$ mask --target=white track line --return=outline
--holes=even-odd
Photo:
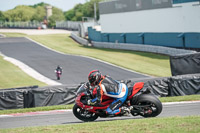
[[[196,103],[200,103],[200,101],[184,101],[180,102],[171,102],[161,103],[164,105],[168,105],[181,104],[185,104]]]

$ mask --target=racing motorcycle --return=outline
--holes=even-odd
[[[61,76],[61,74],[62,74],[60,70],[57,71],[56,69],[55,71],[57,79],[58,80],[60,80]]]
[[[118,83],[121,84],[125,84],[128,89],[128,96],[126,100],[121,107],[129,108],[130,109],[127,113],[123,111],[117,115],[111,116],[107,115],[105,110],[106,110],[113,101],[114,99],[110,97],[103,95],[101,104],[97,106],[94,106],[88,105],[88,100],[93,99],[96,94],[96,88],[92,89],[86,85],[86,83],[83,84],[78,88],[75,100],[75,104],[73,107],[73,114],[79,119],[85,122],[93,121],[97,119],[99,117],[104,117],[102,118],[109,117],[126,116],[130,114],[134,116],[138,116],[139,115],[145,117],[155,117],[161,113],[162,109],[162,104],[158,98],[155,95],[151,94],[150,90],[146,87],[144,87],[144,83],[142,82],[135,83],[133,86],[127,87],[128,83],[130,83],[130,81],[124,82],[126,81]],[[123,85],[119,85],[119,87],[121,86]]]

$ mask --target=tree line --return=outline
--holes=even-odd
[[[46,11],[45,7],[49,5],[43,2],[30,6],[21,5],[16,7],[15,8],[4,12],[2,11],[0,11],[0,21],[2,22],[7,21],[11,22],[15,22],[36,21],[41,22],[45,19],[46,15]],[[94,3],[97,3],[97,19],[99,19],[98,1],[99,2],[103,0],[89,0],[91,1],[86,1],[86,3],[82,4],[78,4],[74,6],[74,8],[68,11],[64,12],[60,9],[56,7],[52,6],[52,11],[53,15],[48,18],[48,25],[51,27],[55,26],[55,22],[58,21],[65,21],[63,20],[72,21],[81,21],[82,19],[82,17],[94,17]]]

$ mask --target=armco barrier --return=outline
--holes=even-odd
[[[94,47],[103,48],[119,49],[128,50],[132,50],[136,51],[149,52],[161,54],[172,56],[187,54],[197,53],[196,52],[196,51],[180,49],[166,47],[158,46],[148,45],[134,44],[120,43],[116,43],[100,42],[93,42],[92,40],[92,44]]]
[[[161,54],[172,56],[182,55],[187,54],[191,54],[196,53],[196,51],[173,48],[159,46],[147,45],[136,44],[120,43],[116,43],[100,42],[96,42],[92,41],[92,46],[99,48],[107,48],[116,49],[131,50],[136,51],[149,52]],[[75,33],[71,33],[71,37],[78,42],[83,45],[89,46],[87,45],[89,44],[88,40],[84,39],[80,37]],[[104,37],[104,39],[108,39],[109,37],[110,36],[105,34]]]
[[[82,38],[77,35],[76,33],[72,32],[71,35],[71,37],[79,43],[83,45],[88,46],[88,42],[89,44],[88,40]]]

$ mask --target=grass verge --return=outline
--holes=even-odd
[[[93,122],[77,124],[66,125],[38,127],[21,128],[11,129],[1,129],[0,132],[3,133],[17,132],[24,133],[30,132],[45,133],[67,133],[100,133],[104,132],[113,133],[160,133],[158,132],[167,133],[195,133],[199,133],[200,129],[200,116],[179,117],[177,116],[178,117],[162,118],[156,118],[140,119],[120,120],[111,121],[97,122]]]
[[[46,86],[46,84],[39,81],[31,77],[21,70],[21,69],[14,65],[4,60],[2,56],[0,56],[0,69],[1,67],[0,72],[0,89],[5,88],[14,88],[28,86],[38,85],[41,86]]]

